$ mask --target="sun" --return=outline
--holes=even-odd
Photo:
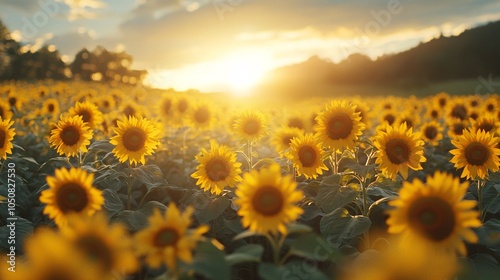
[[[182,66],[180,69],[173,70],[161,69],[152,69],[147,79],[145,84],[160,88],[174,88],[181,91],[192,89],[197,89],[203,92],[220,92],[229,93],[236,96],[243,96],[251,94],[252,90],[260,83],[268,72],[277,67],[276,62],[270,54],[262,51],[238,51],[216,59]]]

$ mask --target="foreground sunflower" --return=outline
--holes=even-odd
[[[188,207],[182,214],[174,203],[170,203],[164,215],[156,208],[153,215],[149,217],[149,226],[138,232],[135,236],[137,253],[141,256],[145,256],[146,263],[153,268],[159,268],[162,264],[166,264],[169,270],[176,270],[178,259],[186,263],[192,263],[192,251],[196,246],[202,235],[208,231],[209,227],[204,225],[192,230],[188,230],[191,223],[191,216],[193,212],[193,207]]]
[[[7,154],[11,154],[13,146],[12,141],[13,140],[15,135],[16,135],[15,130],[12,126],[15,123],[9,119],[4,120],[0,117],[0,159],[4,159],[3,160],[7,159]]]
[[[69,109],[69,115],[74,116],[78,115],[82,117],[83,121],[88,124],[91,129],[96,129],[101,124],[103,119],[102,114],[98,109],[96,105],[90,102],[86,101],[87,102],[77,102],[73,107]]]
[[[60,227],[67,225],[67,218],[70,213],[80,213],[89,216],[93,215],[97,211],[101,209],[104,203],[104,199],[101,191],[95,188],[92,184],[94,176],[81,169],[72,168],[68,170],[63,168],[55,170],[55,176],[48,176],[46,178],[49,189],[42,191],[39,200],[46,205],[43,213],[48,215]]]
[[[137,270],[138,266],[138,262],[132,249],[132,241],[129,237],[126,227],[120,224],[116,224],[108,225],[108,218],[101,212],[93,216],[77,215],[70,215],[67,226],[61,229],[61,235],[72,244],[76,251],[80,252],[90,264],[94,266],[99,271],[102,279],[111,279],[112,273],[131,273]]]
[[[148,120],[141,117],[130,116],[122,121],[120,119],[117,123],[117,127],[113,128],[116,135],[110,139],[110,143],[116,146],[112,151],[121,163],[129,160],[131,164],[136,164],[140,163],[145,164],[145,156],[152,154],[159,144],[158,137],[159,132],[156,126]]]
[[[323,160],[325,153],[322,148],[321,143],[317,141],[317,140],[313,134],[305,134],[300,136],[296,137],[291,140],[290,150],[287,156],[292,162],[294,167],[297,171],[298,175],[304,175],[308,179],[316,179],[318,175],[323,174],[323,170],[329,170],[324,163]]]
[[[355,147],[355,142],[362,133],[362,130],[366,127],[361,121],[360,112],[356,112],[356,106],[351,104],[346,101],[332,101],[331,104],[327,105],[325,110],[317,116],[317,123],[316,128],[318,140],[324,144],[325,146],[335,150],[339,150],[343,148],[349,149]]]
[[[376,161],[384,175],[394,180],[398,172],[399,172],[405,180],[408,176],[408,169],[419,170],[423,169],[420,163],[427,161],[423,154],[424,152],[423,146],[424,142],[420,138],[420,134],[413,133],[411,128],[407,129],[406,124],[404,123],[398,127],[386,126],[386,132],[379,130],[376,135],[374,145],[379,151]]]
[[[65,240],[57,233],[48,229],[42,228],[36,230],[33,235],[28,238],[25,243],[25,254],[27,261],[19,263],[15,273],[11,273],[7,279],[16,280],[45,280],[60,279],[83,280],[90,280],[101,279],[97,270],[86,262],[82,255],[75,253],[74,249],[69,242]]]
[[[55,128],[51,130],[51,134],[49,138],[50,146],[56,148],[58,155],[75,156],[79,151],[86,152],[91,139],[93,135],[92,131],[87,124],[83,122],[81,116],[69,116],[65,117],[61,117]]]
[[[500,149],[496,148],[499,143],[500,139],[487,132],[480,130],[473,132],[465,130],[461,136],[450,142],[457,148],[449,151],[454,156],[450,161],[457,169],[464,168],[461,177],[465,177],[468,179],[485,179],[488,175],[488,171],[495,172],[499,170],[500,160]]]
[[[452,253],[457,252],[464,257],[467,253],[462,238],[471,243],[476,243],[479,237],[469,228],[482,226],[478,218],[479,214],[474,208],[478,202],[470,200],[463,200],[469,184],[468,182],[462,183],[451,175],[437,171],[433,176],[428,176],[426,184],[417,179],[412,182],[404,182],[398,198],[388,203],[396,209],[388,210],[389,216],[387,221],[389,233],[402,235],[402,244],[409,246],[416,244],[432,248],[436,252]]]
[[[267,127],[267,120],[264,114],[258,111],[254,110],[250,110],[242,112],[238,115],[234,123],[234,127],[233,128],[235,132],[240,138],[253,142],[258,140],[263,137],[266,131]]]
[[[193,178],[198,179],[197,183],[203,190],[208,191],[208,190],[212,193],[218,195],[223,191],[224,187],[235,187],[237,183],[241,181],[242,179],[240,175],[242,172],[240,168],[242,164],[236,161],[236,154],[227,146],[223,145],[219,145],[215,142],[212,142],[210,150],[202,149],[202,154],[195,157],[199,163],[195,172],[190,176]]]
[[[235,193],[238,198],[233,202],[241,208],[237,212],[242,218],[242,223],[244,227],[248,227],[252,231],[262,233],[271,233],[276,234],[280,231],[283,235],[287,233],[286,224],[294,221],[303,213],[303,209],[294,204],[303,199],[303,194],[300,190],[296,190],[296,184],[290,176],[282,176],[281,172],[281,168],[277,163],[270,166],[259,171],[254,170],[244,175],[243,181],[238,187]]]

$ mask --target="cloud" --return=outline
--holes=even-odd
[[[374,1],[370,0],[352,1],[342,1],[320,0],[313,1],[295,0],[248,0],[168,1],[153,0],[144,2],[131,12],[131,17],[122,23],[119,28],[120,33],[113,40],[124,43],[127,51],[140,61],[159,64],[163,67],[173,68],[192,63],[219,58],[234,51],[244,48],[268,48],[275,49],[276,55],[280,56],[280,49],[294,50],[286,46],[298,46],[303,49],[307,49],[306,42],[315,40],[316,46],[326,41],[326,46],[334,48],[338,39],[347,41],[369,36],[373,46],[388,45],[388,42],[375,42],[398,33],[407,32],[414,35],[410,42],[416,42],[426,36],[432,36],[427,29],[434,26],[440,26],[447,22],[452,30],[464,22],[473,25],[488,13],[496,12],[500,14],[500,3],[496,1],[470,1],[466,0],[442,1],[420,0],[422,1],[395,0]],[[197,4],[198,8],[188,13],[187,5]],[[323,51],[331,55],[334,51],[326,51],[323,46]],[[351,51],[359,51],[357,47]]]
[[[70,60],[72,60],[75,54],[79,51],[84,47],[90,50],[96,47],[98,43],[93,39],[91,32],[85,31],[81,33],[81,29],[80,32],[73,32],[54,36],[50,39],[44,42],[47,45],[55,45],[61,54],[70,55]]]
[[[31,13],[35,12],[40,8],[38,3],[36,2],[38,1],[26,0],[0,0],[0,5],[2,6],[6,6],[14,8],[22,12]]]
[[[79,19],[87,19],[94,18],[98,15],[98,10],[105,8],[108,5],[101,0],[55,0],[66,4],[69,8],[68,20],[72,21]]]

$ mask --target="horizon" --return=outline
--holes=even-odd
[[[460,2],[442,1],[430,7],[431,3],[392,0],[384,1],[295,1],[227,1],[165,1],[125,0],[118,4],[111,1],[99,0],[74,1],[66,0],[23,1],[1,0],[0,18],[11,32],[14,39],[26,45],[25,50],[35,50],[43,45],[53,45],[60,53],[66,63],[81,49],[86,48],[90,50],[100,45],[112,51],[124,51],[134,57],[133,68],[144,69],[149,72],[145,84],[158,88],[171,88],[179,90],[197,89],[204,92],[230,92],[240,95],[247,94],[264,79],[268,72],[280,67],[303,62],[313,56],[336,63],[355,53],[363,54],[374,60],[380,56],[402,52],[441,36],[456,36],[469,29],[500,19],[500,4],[493,1]]]

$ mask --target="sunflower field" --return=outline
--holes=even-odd
[[[312,99],[286,103],[260,101],[248,102],[220,95],[89,83],[48,81],[36,83],[4,83],[0,88],[0,279],[65,279],[80,280],[111,279],[376,279],[497,279],[500,272],[500,99],[496,96],[455,96],[444,92],[428,97],[389,97]]]

